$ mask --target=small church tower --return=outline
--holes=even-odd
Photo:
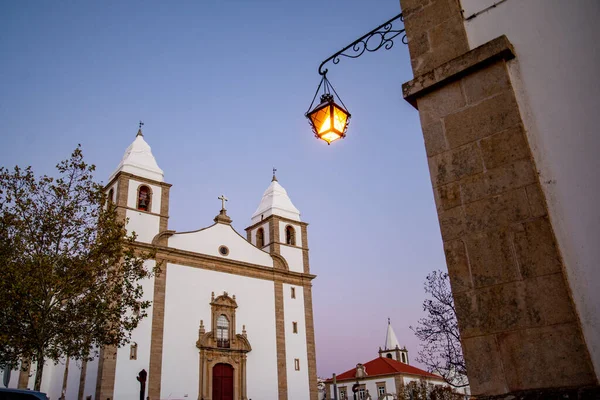
[[[385,344],[384,349],[379,348],[379,353],[380,357],[384,357],[394,359],[397,361],[407,364],[409,364],[408,351],[405,346],[401,348],[399,344],[398,340],[393,329],[391,325],[390,319],[388,317],[388,324],[387,328]]]
[[[246,228],[247,237],[248,241],[257,247],[272,254],[279,255],[284,258],[290,271],[305,273],[310,273],[308,261],[307,223],[301,221],[299,211],[293,204],[286,191],[278,182],[274,169],[271,183],[264,193],[258,207],[251,218],[252,225]]]
[[[124,156],[116,169],[110,177],[106,192],[109,200],[116,203],[118,213],[123,218],[129,219],[127,226],[128,233],[134,231],[137,235],[137,242],[151,243],[155,235],[167,229],[169,201],[169,192],[171,185],[164,182],[164,173],[159,167],[152,153],[151,148],[144,139],[141,127],[144,124],[140,122],[140,127],[134,140],[126,150]]]

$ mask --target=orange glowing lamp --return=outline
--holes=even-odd
[[[328,145],[334,141],[345,137],[350,117],[352,117],[324,74],[311,105],[305,115],[308,120],[313,132],[317,138],[325,141]],[[315,99],[322,87],[324,89],[320,99],[320,104],[312,108]],[[335,102],[332,92],[335,93],[341,105]]]

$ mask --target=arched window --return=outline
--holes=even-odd
[[[387,353],[386,357],[390,359],[392,359],[392,355],[393,354]]]
[[[217,319],[217,346],[223,348],[230,348],[229,339],[229,321],[226,316],[222,314]]]
[[[256,245],[259,249],[260,248],[264,247],[264,232],[263,228],[259,228],[256,233]]]
[[[286,228],[286,244],[291,245],[296,245],[295,231],[293,227],[289,225]]]
[[[108,196],[108,201],[112,203],[113,201],[114,203],[114,189],[111,188],[109,191]]]
[[[402,362],[405,363],[406,363],[406,357],[405,353],[402,353],[401,356],[402,358]]]
[[[149,187],[147,186],[141,185],[138,190],[137,209],[139,210],[146,211],[150,211],[151,195],[151,191]]]

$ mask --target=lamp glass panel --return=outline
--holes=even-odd
[[[333,131],[331,132],[326,133],[323,135],[319,137],[324,140],[328,143],[330,143],[336,140],[341,138],[341,135]]]
[[[316,130],[319,134],[324,132],[331,128],[329,106],[326,106],[321,109],[314,112],[310,115],[312,121]]]
[[[339,132],[344,132],[347,120],[347,116],[348,116],[346,112],[340,108],[336,106],[334,106],[334,115],[333,122],[335,130]]]

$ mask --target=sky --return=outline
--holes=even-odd
[[[384,343],[388,316],[402,345],[406,345],[413,364],[419,343],[410,329],[423,314],[424,278],[433,269],[446,269],[440,233],[417,111],[402,98],[401,84],[413,78],[407,47],[397,39],[392,49],[376,51],[329,66],[328,77],[352,115],[346,138],[330,145],[315,139],[304,116],[319,82],[318,67],[322,61],[357,38],[400,12],[399,0],[281,0],[105,1],[100,2],[0,0],[0,166],[31,165],[37,174],[53,174],[57,162],[68,157],[77,144],[81,144],[87,161],[97,166],[96,178],[105,183],[136,134],[139,120],[144,122],[144,134],[171,188],[169,229],[186,232],[210,225],[221,204],[217,197],[223,193],[229,198],[228,211],[236,230],[243,235],[276,166],[278,179],[309,226],[310,266],[317,278],[312,283],[318,376],[328,377],[375,358]]]

